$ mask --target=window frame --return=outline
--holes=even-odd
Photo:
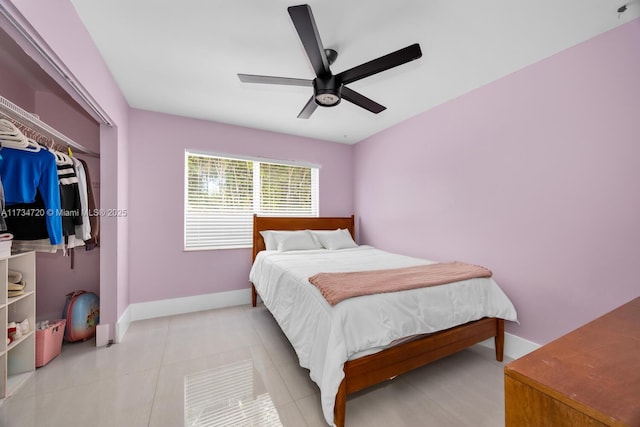
[[[184,192],[183,205],[183,251],[188,252],[197,251],[235,249],[252,248],[252,236],[246,244],[238,245],[202,246],[195,247],[191,246],[187,246],[187,210],[189,199],[189,170],[188,166],[190,156],[195,156],[228,159],[228,160],[249,161],[253,163],[253,198],[252,215],[257,214],[261,216],[270,216],[269,214],[260,211],[260,185],[256,185],[256,180],[261,184],[259,163],[267,163],[286,166],[311,168],[311,199],[312,214],[307,217],[319,217],[319,175],[321,166],[312,163],[289,160],[276,159],[254,156],[248,156],[192,149],[185,149],[184,162],[184,179],[183,188]],[[290,216],[306,216],[297,213]],[[274,216],[288,216],[286,215],[271,215]]]

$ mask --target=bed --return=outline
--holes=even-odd
[[[281,252],[267,249],[261,231],[274,230],[327,230],[346,229],[354,237],[354,216],[310,218],[290,217],[262,217],[255,215],[253,227],[253,263],[250,275],[252,286],[252,305],[256,307],[258,294],[293,346],[302,367],[309,369],[311,378],[320,387],[322,408],[326,422],[341,427],[345,424],[346,402],[347,395],[384,381],[493,337],[495,341],[496,360],[503,361],[504,319],[516,321],[516,312],[509,300],[491,278],[468,280],[440,286],[352,298],[330,306],[317,288],[304,279],[312,274],[327,270],[338,271],[353,271],[368,264],[393,268],[431,262],[399,255],[387,259],[387,253],[366,245],[335,251],[324,249]],[[437,314],[438,309],[429,311],[424,307],[450,299],[453,288],[457,292],[465,292],[464,298],[476,298],[484,302],[470,301],[471,314],[457,308],[449,309],[447,301],[440,306],[447,309],[446,315]],[[373,314],[397,305],[403,317]],[[487,299],[491,307],[486,315],[482,307]],[[489,289],[489,297],[475,293]]]

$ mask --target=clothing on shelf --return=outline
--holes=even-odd
[[[31,240],[14,240],[12,246],[12,252],[17,253],[27,252],[32,251],[48,253],[56,253],[59,251],[66,251],[66,248],[64,244],[56,245],[51,244],[48,238],[47,239]]]
[[[0,235],[0,258],[7,258],[11,255],[12,251],[13,239],[13,234],[6,232],[2,232]]]
[[[20,271],[12,270],[8,270],[7,284],[8,296],[10,298],[24,294],[24,289],[26,285],[25,281],[23,280],[23,276]]]

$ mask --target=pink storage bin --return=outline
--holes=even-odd
[[[46,364],[61,353],[61,349],[63,340],[66,320],[62,319],[51,322],[48,328],[41,330],[36,330],[36,367],[40,367]]]

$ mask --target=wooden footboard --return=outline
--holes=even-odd
[[[334,424],[338,427],[344,427],[347,395],[414,369],[446,356],[450,355],[491,337],[495,337],[496,359],[502,362],[504,343],[504,320],[493,318],[482,319],[429,335],[425,337],[392,347],[377,353],[347,362],[344,366],[345,377],[340,386],[336,397],[334,411]]]

